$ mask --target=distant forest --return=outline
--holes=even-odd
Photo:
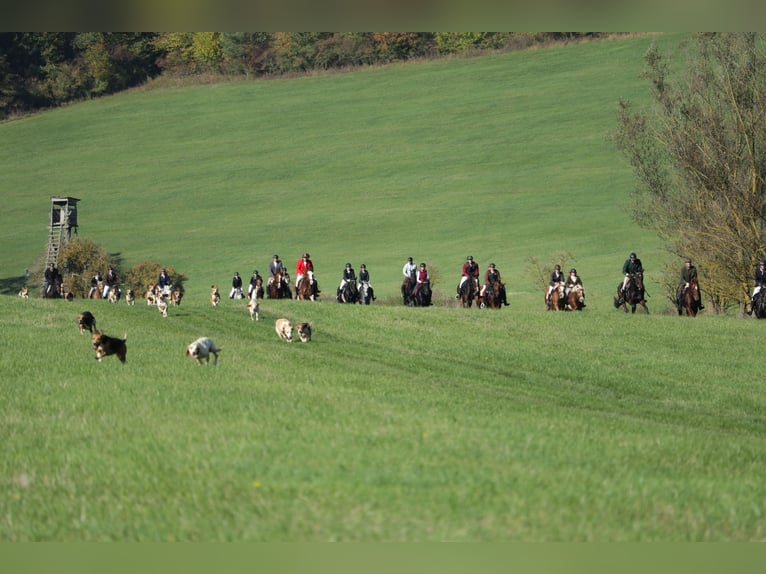
[[[76,101],[93,98],[138,86],[159,77],[268,77],[281,76],[386,64],[414,59],[436,58],[457,54],[469,55],[493,51],[524,49],[530,46],[602,37],[599,33],[443,32],[335,32],[267,33],[263,32],[123,33],[88,32],[84,33],[0,33],[0,120]]]

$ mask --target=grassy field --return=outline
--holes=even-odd
[[[2,338],[1,371],[0,537],[7,541],[735,541],[764,539],[766,436],[763,385],[755,347],[763,324],[730,316],[674,317],[655,280],[668,257],[649,233],[632,225],[626,207],[632,176],[607,139],[618,97],[646,99],[639,73],[649,37],[470,59],[415,64],[336,75],[134,92],[0,125],[0,167],[6,214],[0,240]],[[51,195],[80,197],[80,234],[121,255],[126,265],[152,259],[188,275],[187,297],[166,319],[144,304],[21,300],[12,293],[44,248]],[[311,252],[325,296],[323,302],[264,301],[262,321],[251,322],[242,302],[225,299],[216,310],[206,300],[211,282],[227,288],[232,271],[265,270],[274,251],[290,265],[306,249]],[[527,270],[529,257],[547,261],[565,250],[585,280],[589,306],[581,314],[547,314],[541,306],[542,287]],[[483,266],[495,261],[508,280],[511,306],[499,311],[458,309],[452,298],[461,263],[470,252]],[[622,262],[635,249],[648,267],[651,315],[625,315],[610,305]],[[398,301],[401,266],[408,255],[429,262],[437,278],[435,307],[405,308]],[[370,307],[339,306],[331,298],[345,261],[367,264],[380,299]],[[127,365],[110,357],[99,363],[75,324],[78,311],[92,310],[105,333],[129,337]],[[183,356],[184,346],[200,335],[212,336],[224,350],[218,368],[199,367]],[[280,343],[273,330],[274,318],[312,321],[316,333],[311,344]]]

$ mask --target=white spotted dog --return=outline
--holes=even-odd
[[[298,324],[295,328],[299,337],[300,341],[304,343],[311,341],[312,333],[312,328],[310,323],[304,322]]]
[[[28,299],[29,297],[29,291],[28,286],[25,286],[19,291],[18,296],[24,299]]]
[[[213,365],[217,366],[218,355],[221,351],[209,337],[202,337],[187,345],[185,352],[186,356],[197,360],[199,365],[203,364],[203,360],[205,360],[205,365],[209,364],[210,358],[210,354],[214,355]]]
[[[125,298],[127,306],[128,305],[134,305],[135,303],[135,294],[133,290],[131,289],[127,289]]]
[[[220,302],[220,294],[217,285],[211,285],[210,301],[212,306],[217,307]]]
[[[168,304],[166,299],[163,294],[158,294],[156,297],[156,305],[159,311],[163,317],[168,317]]]
[[[289,320],[285,318],[281,318],[276,320],[275,325],[275,330],[279,337],[283,340],[287,342],[292,342],[292,326]]]
[[[256,297],[256,289],[253,290],[253,295],[249,302],[247,306],[250,314],[251,320],[258,321],[260,313],[260,306],[259,302]]]

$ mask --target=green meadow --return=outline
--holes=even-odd
[[[0,124],[0,185],[4,197],[0,244],[0,374],[0,539],[7,541],[549,541],[762,541],[766,536],[766,402],[757,351],[762,322],[704,312],[695,319],[677,318],[659,284],[661,267],[674,262],[652,233],[633,224],[628,209],[632,172],[610,143],[618,98],[649,102],[641,72],[643,55],[652,40],[673,50],[682,35],[632,38],[462,59],[435,61],[300,78],[142,89]],[[120,256],[124,268],[149,259],[186,274],[186,298],[164,318],[140,299],[134,307],[98,301],[23,300],[15,294],[45,249],[51,195],[79,197],[79,233]],[[320,302],[263,300],[261,321],[251,322],[243,301],[227,299],[232,274],[266,273],[271,256],[278,252],[289,269],[304,250],[311,254],[323,293]],[[542,303],[543,288],[529,261],[548,263],[563,252],[584,279],[587,307],[581,313],[547,313]],[[483,268],[494,261],[507,282],[510,306],[498,311],[460,308],[453,298],[462,263],[470,253]],[[650,314],[626,314],[611,305],[623,261],[635,250],[647,269]],[[404,308],[399,295],[402,266],[409,255],[432,268],[436,303],[430,308]],[[340,305],[333,299],[345,262],[366,263],[379,299],[369,307]],[[89,337],[78,332],[75,316],[87,308],[107,334],[127,338],[127,363],[94,360]],[[205,334],[224,348],[218,366],[200,367],[183,355],[186,344]],[[272,327],[279,316],[313,323],[314,339],[308,344],[281,342]],[[216,309],[208,303],[210,284],[219,284],[224,299]]]

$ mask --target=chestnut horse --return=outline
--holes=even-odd
[[[546,306],[547,310],[561,311],[565,309],[564,286],[564,282],[557,282],[552,291],[549,298],[546,302]],[[548,286],[545,290],[545,296],[547,297]]]
[[[302,300],[307,300],[316,301],[318,290],[315,278],[314,277],[313,271],[308,271],[301,279],[297,289],[297,299]]]
[[[287,280],[286,274],[277,271],[271,279],[267,287],[268,297],[271,299],[281,299],[285,298],[290,299],[292,296],[288,278]]]
[[[682,315],[684,310],[685,310],[688,317],[695,317],[699,311],[700,305],[700,292],[697,277],[690,279],[689,286],[678,296],[678,316]]]
[[[581,285],[575,285],[571,290],[566,299],[566,309],[569,310],[575,311],[575,310],[579,311],[583,309],[585,305],[584,302],[584,294],[583,289]]]
[[[501,309],[502,305],[502,286],[499,281],[495,281],[487,284],[479,306],[482,308]]]

